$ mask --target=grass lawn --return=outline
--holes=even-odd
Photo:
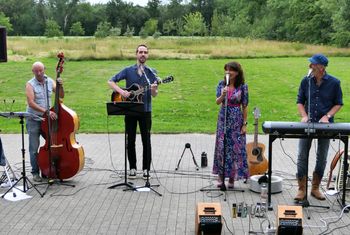
[[[215,95],[217,83],[223,78],[223,65],[231,59],[173,60],[154,60],[150,57],[148,65],[157,69],[160,76],[164,78],[168,75],[173,75],[175,79],[173,83],[160,85],[159,94],[153,101],[153,133],[181,133],[185,132],[214,133],[216,129],[216,122],[219,106],[215,104]],[[254,129],[252,112],[254,107],[259,107],[262,113],[259,124],[266,120],[273,121],[299,121],[296,105],[296,96],[301,78],[307,73],[308,67],[307,57],[290,57],[288,58],[271,58],[237,59],[242,65],[245,72],[250,98],[249,107],[248,130],[251,134]],[[62,77],[64,81],[65,95],[64,104],[75,111],[80,119],[80,132],[89,133],[122,132],[124,127],[123,118],[114,116],[107,117],[105,103],[109,101],[111,92],[107,85],[107,80],[125,66],[135,63],[135,60],[95,61],[69,61],[65,62]],[[31,71],[32,58],[24,61],[4,63],[0,64],[0,112],[9,111],[26,111],[25,83],[32,77]],[[350,58],[344,57],[330,57],[328,72],[341,79],[345,106],[336,117],[337,122],[350,122],[348,103],[349,104],[350,83],[349,79],[350,69]],[[3,133],[20,133],[19,120],[13,119],[0,118],[0,128]],[[48,75],[55,78],[56,59],[44,58],[42,60],[46,66]],[[261,133],[261,124],[259,128]]]

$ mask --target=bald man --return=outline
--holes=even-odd
[[[56,120],[57,116],[53,111],[48,111],[51,106],[51,98],[52,92],[56,92],[56,84],[54,80],[50,78],[45,75],[45,67],[43,63],[39,62],[35,62],[32,66],[32,70],[34,77],[28,81],[26,85],[27,107],[27,112],[45,118],[48,114],[52,120]],[[29,137],[29,147],[30,161],[32,168],[31,172],[33,176],[33,180],[36,182],[41,182],[42,180],[39,174],[39,169],[37,161],[38,149],[40,144],[41,126],[41,120],[33,118],[26,118],[26,126]],[[63,98],[64,96],[63,86],[60,90],[60,97]],[[62,85],[62,81],[60,77],[57,81]],[[46,99],[48,94],[49,100]]]

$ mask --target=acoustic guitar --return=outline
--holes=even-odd
[[[130,92],[130,96],[126,98],[122,96],[119,92],[115,91],[114,90],[111,96],[111,101],[114,102],[130,101],[133,102],[142,102],[142,97],[145,91],[151,87],[151,84],[143,87],[137,84],[132,84],[131,86],[122,90],[126,90]],[[173,76],[169,76],[162,80],[158,79],[157,84],[169,83],[173,81],[174,79],[174,77]]]
[[[342,150],[337,151],[330,165],[330,170],[328,176],[329,174],[327,185],[327,189],[330,189],[330,184],[332,180],[333,175],[333,171],[338,164],[338,173],[335,182],[334,189],[339,192],[343,190],[343,183],[344,163],[344,149],[340,149]],[[346,187],[345,185],[346,190],[349,190],[350,188],[350,182],[349,177],[346,180]],[[347,174],[349,176],[350,172],[349,168]],[[350,159],[348,159],[348,164],[350,164]]]
[[[258,120],[261,114],[260,115],[260,111],[256,106],[253,113],[254,115],[254,124],[255,128],[254,133],[254,142],[247,143],[246,147],[248,164],[249,170],[250,175],[259,175],[263,174],[267,171],[268,167],[268,162],[264,155],[265,149],[265,145],[261,143],[258,142]]]

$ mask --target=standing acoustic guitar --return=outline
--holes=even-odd
[[[260,111],[259,109],[255,107],[254,110],[254,124],[255,128],[254,135],[254,142],[251,142],[246,145],[247,155],[249,170],[250,175],[260,175],[266,173],[266,172],[268,168],[268,162],[264,155],[265,149],[265,145],[261,143],[258,142],[258,120],[260,116]]]

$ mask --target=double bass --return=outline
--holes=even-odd
[[[54,120],[48,118],[47,116],[40,126],[46,143],[40,148],[37,159],[39,167],[43,175],[47,176],[48,178],[61,180],[73,177],[75,175],[81,171],[84,166],[84,151],[82,146],[76,142],[75,133],[79,127],[79,120],[77,114],[72,110],[65,106],[59,96],[62,85],[57,82],[58,79],[63,70],[64,56],[62,52],[58,54],[59,61],[56,68],[56,86],[54,106],[49,110],[56,113],[58,119]]]

